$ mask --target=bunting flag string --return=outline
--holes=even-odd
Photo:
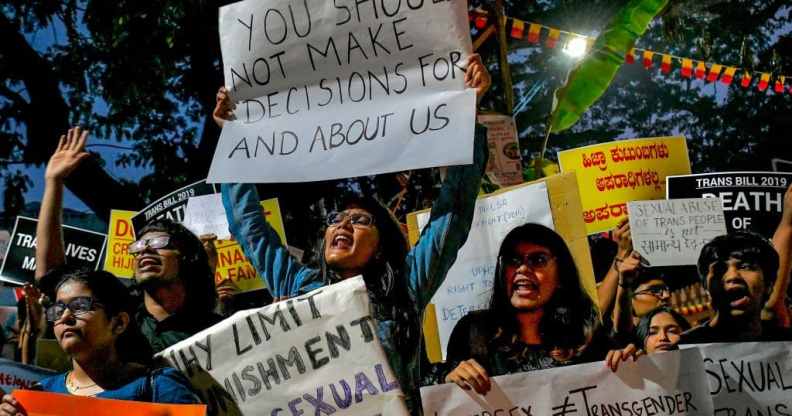
[[[632,64],[636,62],[636,54],[640,56],[642,66],[648,70],[653,68],[656,57],[660,57],[660,70],[662,74],[670,74],[675,62],[680,65],[680,74],[683,78],[704,80],[708,83],[713,83],[719,80],[723,85],[730,86],[739,70],[740,86],[745,89],[754,85],[753,80],[757,74],[760,81],[755,84],[758,90],[762,92],[766,91],[772,82],[774,92],[778,94],[788,93],[792,94],[792,85],[787,87],[786,82],[787,75],[776,75],[771,72],[754,71],[736,66],[708,62],[640,48],[633,48],[625,55],[625,63]],[[532,44],[540,45],[544,33],[544,46],[548,48],[555,48],[563,37],[567,39],[584,38],[589,48],[593,45],[595,38],[581,34],[567,31],[533,22],[529,22],[510,17],[505,17],[506,31],[513,39],[526,40]],[[470,20],[478,30],[487,26],[490,16],[484,12],[475,11],[470,14]]]

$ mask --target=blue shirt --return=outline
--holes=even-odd
[[[161,368],[152,371],[147,375],[136,378],[125,385],[113,390],[105,390],[94,397],[109,399],[138,401],[156,403],[187,404],[196,404],[201,402],[190,388],[190,383],[183,375],[173,368]],[[42,390],[48,392],[70,394],[66,386],[67,372],[40,380],[39,384]]]

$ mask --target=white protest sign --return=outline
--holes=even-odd
[[[208,176],[208,182],[295,182],[333,179],[436,166],[472,164],[475,115],[475,92],[464,87],[464,74],[468,56],[472,52],[466,2],[418,0],[390,2],[339,0],[332,1],[282,0],[261,1],[245,0],[222,7],[219,14],[220,38],[226,87],[237,104],[235,121],[225,123]]]
[[[227,240],[231,238],[227,219],[222,201],[221,194],[210,194],[200,196],[190,197],[187,203],[183,225],[198,236],[206,234],[215,234],[219,240]]]
[[[376,323],[370,315],[368,295],[362,278],[358,277],[318,289],[301,296],[260,308],[237,312],[231,317],[167,349],[159,355],[188,376],[212,414],[268,415],[273,414],[314,414],[357,415],[362,414],[407,415],[404,398],[376,335]]]
[[[721,200],[714,198],[690,198],[684,199],[637,201],[627,202],[632,240],[635,248],[651,266],[695,265],[702,247],[716,236],[726,234],[726,225]]]
[[[5,359],[0,358],[0,389],[9,394],[12,390],[19,389],[29,389],[37,382],[44,378],[58,374],[54,371],[34,366],[28,365]]]
[[[424,414],[428,416],[451,415],[469,415],[492,416],[498,415],[595,416],[693,415],[712,416],[712,404],[706,383],[703,363],[699,351],[694,349],[648,355],[634,362],[623,362],[615,374],[601,362],[493,377],[491,390],[484,397],[470,390],[464,390],[452,383],[422,388],[421,392]]]
[[[554,229],[553,220],[545,181],[520,187],[477,200],[471,228],[466,242],[458,252],[457,259],[448,272],[445,280],[438,289],[430,302],[435,305],[442,356],[445,361],[448,341],[451,333],[457,322],[469,312],[488,308],[492,292],[493,278],[500,244],[508,232],[518,226],[529,222],[541,224]],[[430,212],[419,213],[416,220],[421,231],[430,218]]]
[[[718,344],[698,345],[704,360],[714,407],[714,416],[783,416],[792,415],[792,344],[788,342],[759,342],[753,343]]]

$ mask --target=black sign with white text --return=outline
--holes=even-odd
[[[204,179],[174,191],[160,198],[141,210],[138,214],[131,218],[136,237],[141,235],[139,232],[147,223],[156,219],[167,218],[179,223],[184,220],[184,215],[188,200],[192,197],[206,195],[215,193],[215,189],[213,185],[207,184]]]
[[[725,172],[717,173],[671,176],[667,177],[667,199],[710,197],[719,198],[722,202],[728,231],[743,230],[754,231],[770,239],[774,233],[782,214],[785,193],[792,180],[792,173],[764,172]]]

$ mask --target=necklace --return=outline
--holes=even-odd
[[[73,372],[69,372],[66,378],[66,386],[68,390],[72,393],[77,394],[81,390],[86,390],[90,388],[98,388],[97,384],[95,383],[81,386],[76,384],[73,376]]]

